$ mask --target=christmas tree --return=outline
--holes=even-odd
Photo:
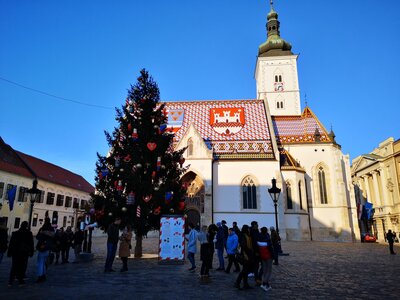
[[[185,186],[180,181],[181,176],[188,169],[183,167],[184,160],[183,155],[184,149],[173,151],[173,134],[167,130],[167,112],[164,104],[159,103],[160,99],[158,87],[146,70],[142,70],[136,84],[131,86],[125,103],[121,109],[116,109],[116,119],[120,125],[114,129],[113,134],[105,133],[110,150],[106,157],[98,154],[98,160],[96,164],[96,192],[93,196],[96,220],[101,227],[106,228],[116,217],[120,217],[125,224],[130,223],[136,232],[136,241],[135,256],[141,257],[141,237],[150,230],[159,230],[161,215],[174,214],[183,214],[185,206],[183,198],[185,191]]]

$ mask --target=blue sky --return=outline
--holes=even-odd
[[[80,174],[93,184],[96,151],[105,154],[108,149],[103,130],[111,131],[116,124],[114,107],[123,103],[130,84],[135,82],[140,69],[145,67],[158,83],[162,100],[243,99],[256,98],[254,72],[258,46],[266,40],[265,22],[269,7],[267,0],[220,0],[78,1],[23,1],[0,0],[0,78],[0,136],[15,149],[53,163]],[[400,17],[400,1],[347,0],[315,0],[291,1],[275,0],[275,6],[281,22],[281,36],[292,44],[294,53],[300,54],[298,61],[299,80],[303,107],[305,93],[309,105],[329,131],[331,124],[344,153],[349,153],[351,158],[372,151],[380,142],[389,137],[399,138],[400,127],[398,119],[400,104],[400,60]],[[49,97],[11,84],[4,79],[57,96],[106,108],[82,105]]]

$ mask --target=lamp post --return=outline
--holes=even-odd
[[[37,187],[38,182],[37,179],[34,179],[33,182],[32,187],[30,190],[29,188],[27,192],[30,196],[30,203],[29,222],[29,230],[31,227],[32,217],[34,204],[38,199],[41,193],[41,192]]]
[[[276,184],[276,180],[274,177],[272,180],[272,188],[268,189],[269,195],[270,193],[271,198],[274,203],[275,213],[275,220],[276,230],[279,234],[278,222],[277,205],[277,204],[281,190],[282,189],[277,188]]]

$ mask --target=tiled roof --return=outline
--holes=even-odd
[[[40,159],[23,153],[18,151],[16,151],[18,154],[33,171],[35,172],[38,179],[42,179],[53,183],[79,190],[89,193],[94,192],[94,187],[83,178],[83,177],[65,169]]]
[[[284,144],[295,143],[302,143],[327,142],[331,143],[332,141],[328,133],[324,127],[309,107],[306,107],[301,115],[297,116],[272,116],[272,118],[274,129],[278,143]],[[320,135],[319,141],[315,139],[315,134],[317,131]]]
[[[71,188],[89,193],[94,192],[94,187],[89,184],[83,177],[53,164],[15,150],[4,142],[0,136],[0,170],[14,174],[30,178],[36,178]]]
[[[14,174],[18,174],[22,176],[27,177],[34,178],[34,176],[24,163],[11,147],[4,142],[0,136],[0,170],[10,173]]]
[[[264,104],[262,100],[216,100],[210,101],[172,102],[166,102],[166,106],[168,113],[168,124],[173,126],[173,130],[175,133],[175,142],[178,142],[183,136],[192,123],[196,129],[204,140],[211,142],[214,154],[221,155],[226,157],[234,155],[251,154],[262,154],[272,158],[273,154],[268,124],[265,112]]]

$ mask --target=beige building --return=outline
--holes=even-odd
[[[359,211],[359,217],[361,233],[369,233],[375,235],[380,242],[384,241],[384,233],[390,229],[398,233],[400,229],[399,221],[400,219],[400,139],[396,141],[391,137],[379,144],[378,148],[374,149],[371,153],[362,155],[356,158],[352,161],[351,174],[355,190],[356,200],[358,207],[362,207],[367,201],[372,204],[372,213],[369,219]]]
[[[91,185],[82,177],[65,169],[40,159],[15,150],[4,142],[0,136],[0,217],[6,222],[9,232],[17,230],[22,222],[29,220],[30,208],[30,199],[27,191],[31,188],[34,179],[38,180],[38,188],[41,192],[40,197],[34,205],[32,216],[32,231],[35,235],[43,223],[46,216],[50,218],[54,227],[63,227],[70,226],[75,227],[78,217],[81,216],[87,206],[90,199],[90,193],[94,191],[94,187]],[[11,190],[15,190],[15,196],[10,198]],[[14,205],[9,205],[11,200]]]

